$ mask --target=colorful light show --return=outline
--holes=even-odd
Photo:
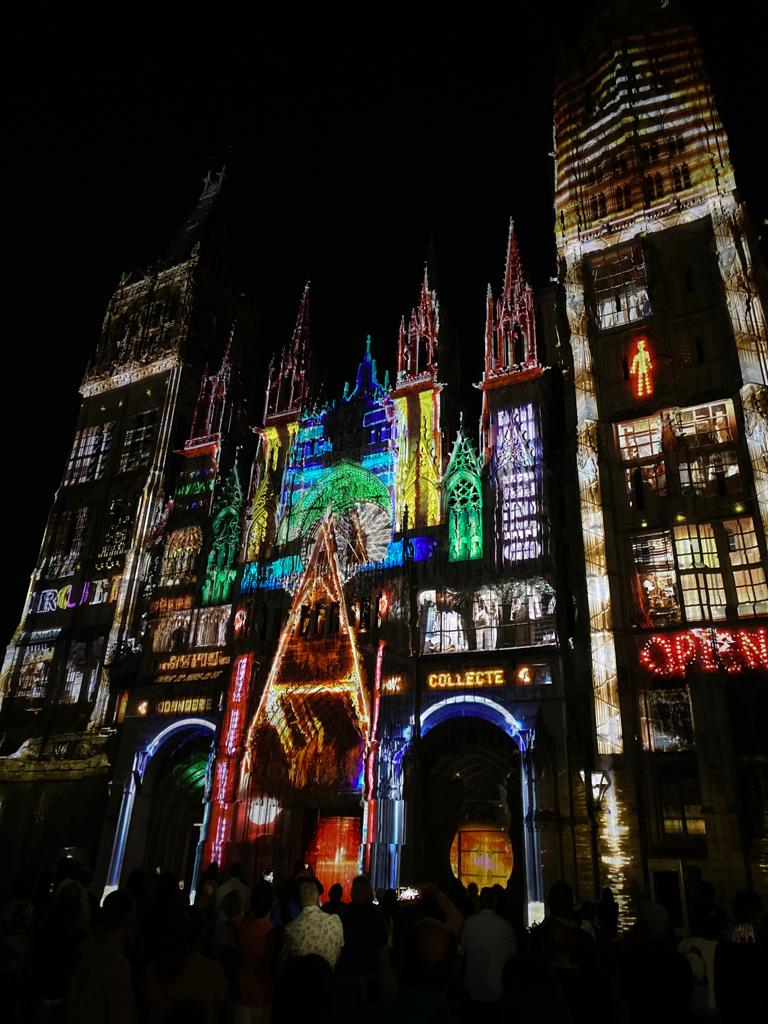
[[[736,195],[728,148],[692,35],[671,5],[656,5],[645,29],[615,34],[610,22],[559,72],[555,121],[557,275],[534,296],[520,257],[546,241],[508,230],[504,274],[476,310],[475,338],[430,269],[415,273],[401,322],[385,303],[366,321],[360,295],[330,316],[326,278],[311,338],[309,287],[294,281],[299,314],[258,311],[226,265],[222,181],[212,177],[168,258],[120,279],[81,389],[82,404],[19,624],[6,651],[0,705],[0,800],[16,852],[32,836],[56,853],[83,836],[99,886],[121,886],[131,865],[173,874],[188,893],[208,863],[241,864],[248,879],[290,878],[295,865],[311,865],[326,888],[365,872],[375,887],[399,889],[430,877],[448,890],[455,880],[504,886],[535,921],[554,878],[566,877],[582,903],[610,885],[623,911],[670,860],[688,898],[693,869],[719,885],[766,879],[764,685],[768,664],[768,354],[763,273],[746,213]]]

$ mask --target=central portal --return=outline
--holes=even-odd
[[[449,719],[432,728],[423,738],[422,755],[424,786],[424,864],[426,876],[447,884],[457,879],[465,886],[474,881],[478,887],[509,884],[522,901],[524,891],[523,821],[520,756],[515,741],[496,725],[478,718],[464,716]]]

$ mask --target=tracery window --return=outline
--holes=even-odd
[[[619,452],[625,465],[625,476],[630,507],[640,509],[645,507],[647,491],[663,495],[667,495],[666,463],[662,455],[662,423],[660,413],[656,415],[619,423],[616,427]]]
[[[497,432],[493,460],[493,466],[497,497],[497,542],[499,559],[502,565],[507,566],[540,557],[543,549],[542,529],[541,462],[538,441],[538,426],[534,404],[528,403],[517,408],[497,410]]]

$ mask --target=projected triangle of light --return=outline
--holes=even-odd
[[[354,631],[350,624],[344,596],[337,546],[334,516],[328,515],[320,525],[304,572],[294,594],[288,619],[282,633],[260,703],[249,732],[249,748],[260,727],[271,726],[276,732],[292,766],[320,736],[324,742],[333,743],[340,713],[351,722],[363,743],[367,742],[369,727],[369,708]],[[339,623],[318,622],[319,616],[337,615]],[[312,780],[295,778],[296,783]]]

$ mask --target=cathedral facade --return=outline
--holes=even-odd
[[[768,360],[763,281],[745,212],[737,200],[726,140],[691,30],[666,8],[647,26],[594,35],[559,73],[555,102],[556,210],[559,280],[533,301],[511,224],[501,290],[487,297],[485,334],[476,351],[482,409],[478,431],[452,417],[450,361],[443,358],[439,301],[426,268],[411,312],[379,358],[396,369],[380,376],[370,339],[361,339],[359,364],[342,394],[324,398],[312,387],[309,287],[301,297],[294,331],[269,367],[261,415],[247,415],[239,364],[238,306],[216,224],[222,181],[212,178],[167,259],[149,273],[124,278],[109,305],[98,350],[83,379],[81,414],[22,617],[4,660],[0,788],[11,861],[32,847],[50,858],[83,846],[100,886],[115,887],[137,866],[172,871],[191,889],[203,864],[239,860],[251,871],[289,873],[297,860],[311,863],[326,886],[366,870],[377,887],[433,880],[510,884],[531,923],[541,916],[547,885],[565,876],[583,899],[609,884],[624,905],[642,891],[666,898],[683,921],[686,888],[704,876],[729,889],[764,885],[768,862],[763,689],[768,668],[766,525],[768,514]]]

